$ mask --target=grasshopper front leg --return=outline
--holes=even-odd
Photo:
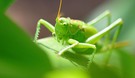
[[[55,29],[53,25],[46,21],[42,19],[40,19],[37,24],[36,33],[35,32],[34,42],[36,42],[38,38],[40,30],[41,24],[47,28],[47,29],[53,33],[55,32]]]
[[[90,59],[90,63],[89,61],[88,66],[92,63],[94,56],[96,52],[96,46],[94,44],[84,43],[80,43],[76,40],[72,39],[69,39],[68,42],[70,44],[72,44],[66,48],[65,48],[58,53],[58,55],[61,55],[69,49],[74,48],[88,49],[91,48],[94,50]]]
[[[65,48],[60,51],[59,51],[58,55],[61,55],[69,49],[70,49],[74,47],[79,44],[79,42],[73,39],[69,39],[68,42],[72,44],[70,45],[69,46]]]
[[[84,43],[80,43],[76,40],[72,39],[69,39],[68,42],[70,45],[59,52],[58,55],[61,55],[69,49],[74,48],[83,48],[81,49],[86,48],[91,48],[96,49],[95,45],[94,44]]]

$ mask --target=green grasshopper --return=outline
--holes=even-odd
[[[64,45],[68,45],[67,47],[58,52],[58,55],[62,55],[62,54],[70,49],[74,50],[76,53],[83,54],[87,54],[92,55],[91,60],[92,61],[96,52],[96,44],[100,39],[106,35],[108,35],[107,39],[105,40],[109,40],[109,32],[113,29],[117,27],[119,27],[118,28],[115,33],[113,39],[111,43],[112,46],[112,48],[117,38],[123,24],[123,22],[121,18],[118,19],[112,23],[111,22],[111,15],[109,11],[106,11],[104,12],[93,20],[88,23],[86,23],[80,20],[69,19],[71,18],[67,17],[68,18],[62,17],[60,16],[60,12],[62,4],[62,0],[60,0],[60,3],[58,13],[56,20],[56,22],[55,26],[54,26],[48,22],[42,19],[39,20],[37,24],[37,27],[35,35],[34,42],[36,42],[37,41],[40,30],[40,28],[41,24],[46,27],[50,32],[51,30],[52,35],[54,35],[57,41],[62,43]],[[107,27],[102,30],[98,32],[94,25],[105,17],[109,18],[107,19],[108,23]],[[90,51],[85,51],[88,50]]]

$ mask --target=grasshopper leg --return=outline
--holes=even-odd
[[[91,61],[88,62],[88,66],[93,62],[94,56],[96,52],[96,46],[94,44],[84,43],[80,43],[73,48],[76,48],[87,49],[92,48],[93,50],[93,51],[89,60]]]
[[[112,42],[113,44],[115,42],[119,32],[120,32],[120,30],[123,24],[123,22],[121,18],[118,19],[114,22],[104,29],[100,31],[96,34],[92,36],[91,36],[84,42],[88,43],[93,44],[95,43],[109,32],[113,29],[117,27],[119,27],[115,34],[115,35]]]
[[[104,45],[106,46],[107,44],[111,42],[111,48],[110,49],[112,49],[113,48],[117,38],[119,34],[122,27],[123,23],[121,19],[119,19],[113,23],[111,25],[111,13],[108,11],[103,12],[101,15],[100,15],[90,22],[87,24],[92,25],[94,25],[95,24],[106,17],[107,17],[107,22],[108,20],[107,24],[109,27],[108,28],[110,29],[105,28],[103,31],[105,32],[102,32],[102,31],[98,33],[97,37],[97,39],[95,35],[95,40],[98,39],[97,40],[106,34],[106,37]],[[110,33],[109,33],[111,29],[116,28],[114,27],[119,26],[114,35],[112,41],[110,41],[109,37],[110,39]],[[112,51],[110,50],[110,53],[109,51],[108,55],[106,59],[108,59],[106,61],[106,65],[108,63],[110,55],[111,55]],[[90,43],[94,41],[91,41],[94,40],[94,36],[93,36],[93,40],[92,38],[92,36],[90,40],[90,38],[86,40],[86,42],[90,42]]]
[[[38,38],[40,30],[41,24],[47,28],[48,30],[49,28],[49,32],[50,30],[53,34],[55,31],[55,29],[53,25],[52,25],[48,22],[42,19],[40,19],[37,24],[36,33],[35,32],[34,42],[36,42]]]
[[[96,46],[94,44],[84,43],[80,43],[76,40],[72,39],[70,39],[68,40],[69,44],[72,44],[66,48],[65,48],[58,53],[58,55],[61,55],[69,49],[74,48],[78,48],[85,49],[83,48],[87,49],[91,48],[94,49],[94,52],[93,52],[91,57],[90,60],[89,64],[92,63],[96,50]]]
[[[111,14],[109,10],[107,10],[101,14],[91,21],[87,23],[89,24],[87,25],[93,25],[93,26],[100,21],[105,18],[107,18],[107,25],[108,27],[111,23]],[[110,39],[110,35],[109,31],[107,35],[106,33],[105,41],[104,45],[107,45],[110,41],[109,37]]]
[[[100,21],[106,17],[107,17],[107,22],[108,20],[107,26],[110,25],[111,21],[111,15],[110,11],[107,10],[101,14],[91,21],[87,23],[89,24],[87,25],[93,25],[93,26],[98,22]]]
[[[67,40],[70,42],[72,42],[72,44],[58,52],[58,55],[61,55],[69,49],[73,48],[74,47],[79,44],[79,42],[75,40],[71,39]]]
[[[105,35],[110,31],[116,27],[118,27],[118,28],[115,33],[113,37],[113,39],[111,43],[111,48],[115,47],[114,46],[114,44],[119,34],[123,24],[122,18],[121,20],[120,18],[118,19],[110,25],[96,34],[90,37],[86,40],[86,43],[94,44],[95,43],[101,38]],[[105,62],[105,64],[107,64],[109,60],[110,55],[111,55],[112,52],[111,49],[107,56]]]
[[[120,26],[115,32],[111,43],[111,47],[109,49],[111,50],[108,52],[108,56],[107,54],[105,61],[105,65],[107,65],[109,61],[109,59],[112,53],[112,49],[115,47],[115,43],[117,39],[121,29],[123,24],[120,24]]]

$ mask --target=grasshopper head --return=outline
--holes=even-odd
[[[56,20],[55,29],[55,36],[57,40],[63,42],[61,43],[65,43],[67,41],[69,37],[68,28],[70,22],[70,18],[68,18],[60,17],[60,12],[62,4],[62,0],[60,0],[60,3],[57,16]]]
[[[68,29],[68,27],[70,23],[70,18],[66,18],[62,17],[61,18],[57,19],[59,18],[56,19],[55,30],[55,34],[58,41],[62,41],[62,43],[68,40],[69,36]]]

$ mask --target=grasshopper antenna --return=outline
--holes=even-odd
[[[58,20],[60,17],[60,13],[62,5],[62,0],[60,0],[60,3],[57,16]]]

